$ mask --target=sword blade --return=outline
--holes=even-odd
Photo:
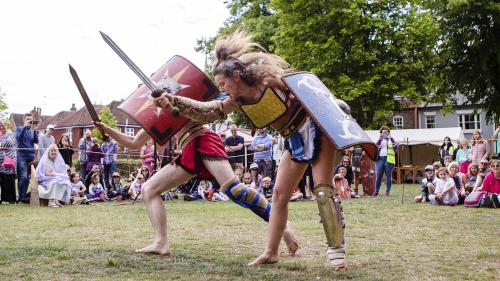
[[[99,122],[101,120],[100,119],[87,94],[74,68],[70,65],[69,66],[70,73],[78,89],[87,109],[90,115],[92,120],[95,121]]]
[[[115,52],[129,67],[144,83],[151,91],[158,89],[158,88],[154,82],[147,76],[143,73],[141,69],[129,58],[120,48],[109,36],[101,31],[100,32],[100,33],[104,40]]]

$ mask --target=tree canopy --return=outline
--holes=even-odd
[[[101,122],[107,125],[112,128],[117,128],[117,122],[112,112],[109,107],[105,106],[100,110],[99,115]],[[92,135],[97,138],[102,142],[104,141],[102,133],[96,128],[95,127],[92,131]]]
[[[337,97],[345,100],[351,107],[352,114],[364,128],[376,128],[386,123],[394,110],[400,109],[399,97],[405,97],[415,103],[424,102],[439,102],[448,107],[453,104],[455,93],[465,94],[471,104],[482,104],[487,107],[489,118],[498,118],[500,114],[500,41],[500,4],[493,0],[434,0],[430,1],[408,0],[390,0],[376,1],[362,0],[342,1],[272,0],[229,0],[225,2],[231,14],[214,38],[204,39],[199,42],[197,50],[209,53],[217,36],[228,34],[238,28],[248,31],[257,43],[286,59],[296,70],[314,72]],[[233,119],[238,124],[249,125],[242,114],[234,114]]]

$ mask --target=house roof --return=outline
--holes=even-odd
[[[61,111],[53,116],[41,116],[40,121],[39,129],[45,129],[49,124],[53,124],[56,128],[67,127],[92,127],[93,123],[86,107],[83,107],[75,111]],[[122,103],[119,101],[112,101],[108,106],[116,120],[118,125],[140,126],[135,120],[131,118],[124,112],[117,107]],[[24,114],[16,113],[12,113],[10,117],[14,122],[16,126],[23,126],[22,122]],[[104,105],[93,105],[98,115],[104,106]]]
[[[61,111],[48,122],[44,122],[45,127],[49,124],[54,124],[56,128],[61,127],[91,127],[93,122],[88,111],[86,107],[83,107],[78,110],[74,112],[68,111]],[[125,113],[118,108],[121,102],[117,101],[112,101],[108,106],[110,109],[117,122],[117,124],[122,125],[126,124],[134,126],[139,126],[136,122]],[[99,114],[104,107],[104,105],[94,105],[95,110]]]
[[[16,128],[24,125],[23,122],[24,113],[11,113],[9,119],[13,121]],[[51,118],[51,116],[45,115],[41,115],[39,121],[42,123],[46,120],[50,118]]]

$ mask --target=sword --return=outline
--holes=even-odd
[[[79,91],[87,109],[90,115],[92,120],[96,122],[100,122],[100,119],[87,94],[74,68],[70,65],[69,66],[70,73]]]
[[[129,67],[144,83],[152,92],[148,97],[150,99],[159,97],[159,95],[153,91],[160,89],[149,77],[145,75],[143,71],[124,53],[121,49],[108,35],[101,31],[99,31],[101,35],[104,40],[113,50]],[[180,112],[178,108],[172,105],[171,111],[171,115],[175,117],[180,117]]]

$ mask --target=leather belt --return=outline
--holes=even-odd
[[[177,144],[177,148],[178,150],[182,150],[182,148],[194,138],[210,130],[204,127],[200,124],[197,124],[183,132],[181,132],[181,134],[178,138]]]
[[[305,121],[307,116],[307,112],[303,108],[299,108],[295,114],[292,117],[288,123],[279,130],[278,130],[281,135],[285,138],[289,137],[300,128],[301,124]]]

